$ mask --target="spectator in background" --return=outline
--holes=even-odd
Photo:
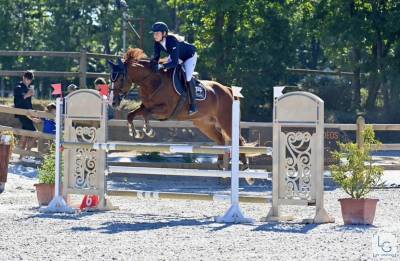
[[[47,118],[43,119],[43,133],[51,134],[55,135],[56,131],[56,124],[54,120],[55,119],[45,119]],[[50,113],[55,115],[56,113],[56,105],[53,103],[51,103],[46,106],[46,111]]]
[[[67,90],[65,94],[65,96],[66,96],[72,92],[80,89],[79,88],[79,87],[74,84],[70,84],[69,86],[68,84]]]
[[[100,89],[101,87],[101,85],[103,85],[107,84],[104,78],[100,77],[94,80],[96,81],[94,81],[95,89],[98,91],[102,90]]]
[[[107,97],[108,105],[108,119],[110,119],[114,118],[114,108],[112,107],[113,97],[113,92],[110,92]],[[105,79],[100,77],[100,78],[95,79],[94,84],[95,85],[95,89],[100,92],[101,90],[101,86],[107,84]]]
[[[22,81],[18,83],[13,92],[14,96],[14,107],[24,109],[33,109],[32,104],[32,98],[35,94],[34,87],[32,83],[34,79],[34,75],[32,71],[27,71],[23,74]],[[36,131],[36,129],[31,118],[23,115],[14,115],[20,122],[22,126],[22,129],[30,131]],[[36,140],[35,138],[22,136],[19,142],[18,146],[20,149],[30,151],[35,144]]]

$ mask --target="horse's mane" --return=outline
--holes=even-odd
[[[124,55],[124,62],[126,63],[137,62],[141,60],[147,60],[148,58],[148,57],[142,49],[138,48],[129,48],[125,54]]]

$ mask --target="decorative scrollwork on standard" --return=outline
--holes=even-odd
[[[70,182],[71,186],[75,189],[97,189],[96,178],[96,174],[98,151],[92,149],[79,148],[75,149],[71,149],[75,152],[71,155],[74,155],[73,161],[71,161],[70,167],[73,173],[69,173]],[[78,142],[82,142],[93,143],[97,141],[97,132],[98,128],[91,126],[77,126],[73,126],[74,140]]]
[[[96,138],[96,134],[97,128],[95,127],[85,127],[79,126],[75,128],[76,137],[78,141],[83,142],[94,142]]]
[[[96,151],[91,149],[84,149],[78,148],[80,149],[76,149],[75,168],[73,179],[74,188],[85,189],[91,189],[96,188],[96,183],[95,185],[96,177],[95,178],[96,170]]]
[[[286,198],[291,198],[310,199],[311,185],[311,140],[312,134],[309,132],[302,132],[299,131],[295,132],[289,132],[285,134],[285,170]]]

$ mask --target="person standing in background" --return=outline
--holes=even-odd
[[[34,79],[34,75],[32,71],[27,71],[23,74],[22,81],[18,83],[13,92],[14,96],[14,107],[24,109],[33,109],[32,104],[32,98],[35,94],[34,87],[32,83]],[[22,129],[30,131],[37,131],[33,123],[32,119],[24,115],[14,115],[20,122],[22,126]],[[36,142],[36,138],[22,136],[19,142],[18,147],[23,150],[30,151]]]
[[[107,97],[108,107],[108,119],[110,119],[114,118],[114,109],[112,105],[113,99],[113,93],[114,92],[110,91]],[[106,81],[104,78],[98,77],[100,78],[95,79],[94,83],[95,87],[96,90],[100,92],[101,90],[101,86],[103,85],[107,85]]]

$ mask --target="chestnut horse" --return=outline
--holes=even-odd
[[[230,88],[214,81],[201,81],[206,88],[207,99],[198,102],[198,111],[196,114],[189,116],[188,111],[189,104],[187,100],[179,112],[175,110],[179,101],[180,97],[174,89],[172,79],[173,70],[156,72],[153,71],[153,65],[144,52],[138,48],[130,48],[124,56],[124,62],[120,58],[117,65],[109,61],[112,71],[110,77],[113,84],[112,90],[114,96],[113,105],[118,107],[121,101],[127,94],[131,88],[132,84],[138,85],[141,103],[140,107],[130,112],[127,117],[130,134],[138,138],[142,137],[135,128],[132,123],[134,118],[140,116],[144,119],[145,123],[143,130],[149,136],[153,134],[153,131],[149,125],[149,119],[167,120],[174,116],[172,120],[184,121],[189,120],[205,135],[219,145],[229,144],[231,137],[232,111],[233,96]],[[240,160],[242,163],[242,169],[247,168],[248,161],[245,155],[241,153]],[[219,167],[223,163],[221,154],[218,158]],[[240,141],[240,146],[244,145],[245,141],[241,136]]]

